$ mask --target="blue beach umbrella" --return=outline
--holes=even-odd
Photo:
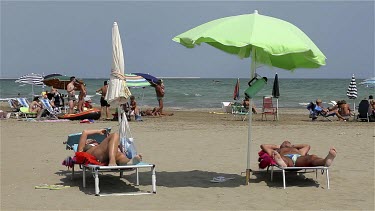
[[[149,74],[141,73],[132,73],[139,76],[140,76],[144,78],[152,84],[153,84],[157,83],[159,79],[158,78],[153,76]]]

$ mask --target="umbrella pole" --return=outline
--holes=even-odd
[[[279,119],[279,111],[278,107],[279,109],[278,104],[278,97],[276,102],[277,104],[277,111],[276,109],[277,114],[276,112],[277,116],[276,115],[277,119],[278,121]]]
[[[251,171],[250,167],[251,149],[251,145],[252,137],[251,139],[252,133],[251,134],[252,116],[252,110],[253,100],[251,99],[249,99],[249,114],[248,120],[249,118],[248,127],[248,139],[247,158],[246,179],[246,180],[245,184],[248,185],[250,180]],[[251,68],[250,81],[255,75],[256,68],[255,53],[255,48],[253,45],[252,49]]]

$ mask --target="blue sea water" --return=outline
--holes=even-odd
[[[237,79],[209,78],[172,78],[174,79],[164,78],[165,90],[164,106],[167,108],[178,109],[194,109],[221,108],[221,102],[233,102],[233,93],[235,84]],[[335,101],[344,99],[351,103],[346,94],[350,79],[279,79],[280,92],[279,103],[279,107],[284,108],[301,108],[305,107],[300,103],[307,103],[319,98],[328,103],[333,100]],[[15,83],[13,79],[0,79],[0,98],[9,98],[16,97],[19,92],[22,97],[32,98],[32,85]],[[137,101],[141,106],[152,107],[158,106],[154,88],[150,87],[143,88],[131,89],[132,94],[136,97]],[[92,99],[94,103],[99,104],[100,96],[95,94],[95,90],[101,87],[105,79],[83,79],[87,86],[88,94],[93,95]],[[267,85],[259,92],[255,98],[255,103],[257,107],[261,107],[263,96],[272,94],[273,79],[269,79]],[[357,79],[358,98],[356,100],[358,104],[361,99],[366,98],[370,95],[375,95],[375,90],[358,84],[362,79]],[[240,96],[242,101],[244,94],[244,90],[248,87],[247,83],[250,79],[240,79]],[[34,94],[40,94],[44,88],[33,86]],[[61,93],[66,94],[66,91],[60,90]],[[49,90],[49,87],[45,87],[44,90]]]

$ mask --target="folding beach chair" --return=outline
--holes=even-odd
[[[21,107],[16,99],[10,99],[9,98],[8,103],[11,109],[11,111],[16,112],[18,112],[20,108]]]
[[[314,121],[320,116],[327,120],[332,122],[333,121],[329,118],[331,117],[336,115],[337,114],[333,113],[327,115],[323,113],[321,109],[318,109],[318,108],[315,103],[311,102],[310,103],[306,108],[309,110],[309,118],[311,118],[313,122]]]
[[[263,168],[262,169],[267,167],[267,171],[268,173],[270,167],[271,169],[271,181],[273,181],[273,178],[274,168],[278,168],[282,171],[283,181],[283,189],[286,189],[286,172],[296,172],[296,171],[301,174],[315,172],[315,178],[317,178],[318,172],[319,169],[323,175],[324,171],[326,175],[327,189],[331,189],[330,188],[329,167],[324,166],[306,167],[282,167],[276,164],[276,163],[271,156],[270,156],[265,152],[261,150],[258,154],[259,156],[259,160],[258,158],[259,164],[259,168]]]
[[[232,113],[236,119],[237,118],[239,117],[243,121],[245,121],[245,120],[248,115],[249,109],[247,109],[242,105],[238,103],[235,103],[231,105],[232,111]]]
[[[27,118],[36,118],[38,114],[39,113],[31,112],[29,111],[29,107],[20,107],[19,116]]]
[[[49,100],[50,99],[40,99],[41,103],[42,103],[43,109],[46,109],[51,117],[56,118],[57,118],[57,115],[61,113],[61,110],[58,108],[53,108]]]
[[[369,101],[365,99],[366,100],[363,100],[359,103],[358,108],[358,112],[357,119],[361,121],[366,120],[368,122],[370,121],[371,109]]]
[[[29,108],[29,104],[30,104],[28,100],[25,98],[16,98],[19,103],[21,106],[21,107],[25,107]]]
[[[273,106],[272,96],[264,96],[263,98],[262,115],[262,121],[264,116],[267,121],[267,115],[272,115],[274,116],[274,120],[276,120],[277,116],[277,108]]]

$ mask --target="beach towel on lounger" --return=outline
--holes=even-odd
[[[272,157],[267,153],[262,150],[258,153],[259,157],[259,160],[258,158],[259,164],[259,168],[263,169],[267,167],[272,165],[276,165],[276,163]]]
[[[91,164],[95,165],[99,165],[103,166],[108,164],[106,163],[102,163],[98,161],[97,161],[96,157],[88,153],[84,152],[76,152],[74,157],[72,159],[70,156],[67,158],[63,160],[62,165],[69,167],[67,168],[72,168],[74,164],[81,164],[86,165]]]

